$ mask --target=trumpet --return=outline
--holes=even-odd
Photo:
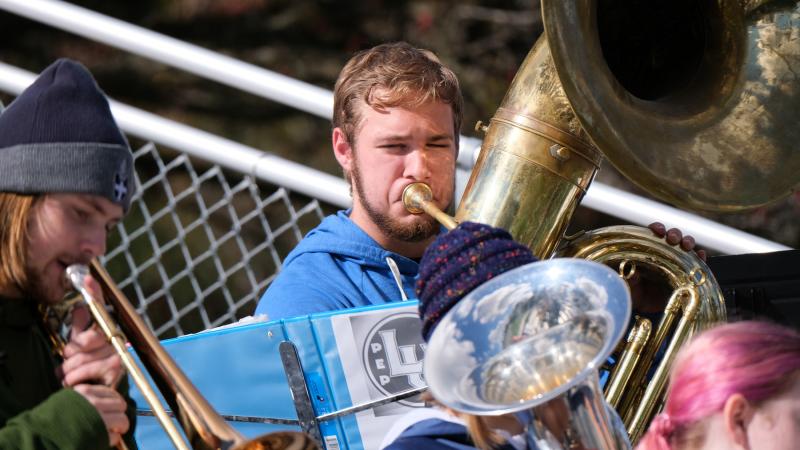
[[[212,407],[164,349],[128,300],[98,261],[94,259],[89,266],[76,264],[67,267],[67,277],[77,291],[83,296],[95,321],[116,351],[130,376],[152,408],[156,417],[177,449],[230,450],[313,450],[319,448],[305,433],[289,431],[271,433],[251,439],[247,439],[227,423]],[[189,444],[183,438],[159,399],[155,389],[148,383],[144,373],[125,346],[127,337],[182,428]],[[86,276],[91,274],[101,286],[105,301],[113,308],[117,321],[105,310],[105,305],[88,291],[85,284]]]

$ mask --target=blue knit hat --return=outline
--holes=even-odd
[[[505,230],[478,223],[464,222],[450,232],[441,235],[426,249],[420,264],[419,277],[416,284],[416,293],[419,300],[419,314],[422,321],[422,337],[427,341],[441,317],[449,311],[461,298],[486,281],[507,271],[538,260],[527,247],[513,240],[512,236]]]
[[[132,154],[129,145],[113,118],[106,98],[87,69],[78,63],[68,59],[60,59],[43,71],[37,79],[0,114],[0,191],[27,194],[54,193],[80,193],[100,195],[121,206],[127,211],[135,189]]]

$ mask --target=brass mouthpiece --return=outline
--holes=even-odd
[[[402,200],[407,211],[412,214],[419,214],[426,213],[430,215],[449,230],[454,229],[458,224],[453,218],[445,213],[432,202],[433,194],[431,188],[426,184],[422,182],[415,182],[408,185],[403,191]]]

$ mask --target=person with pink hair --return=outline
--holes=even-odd
[[[800,345],[800,332],[767,322],[746,321],[718,326],[700,334],[678,353],[672,372],[670,386],[663,412],[655,417],[647,433],[641,440],[635,450],[733,449],[760,450],[800,449]]]

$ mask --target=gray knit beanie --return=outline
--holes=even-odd
[[[87,69],[78,63],[68,59],[60,59],[43,71],[37,79],[0,114],[0,191],[27,194],[54,193],[79,193],[100,195],[121,206],[127,213],[135,188],[132,153],[128,143],[115,122],[106,98]]]

